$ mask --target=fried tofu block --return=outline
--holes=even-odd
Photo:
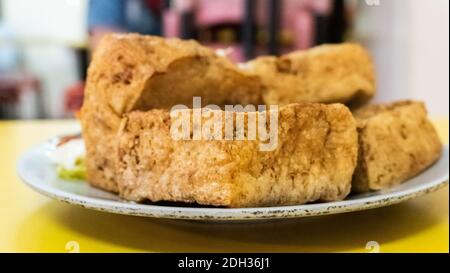
[[[373,64],[368,52],[361,45],[348,43],[344,44],[319,46],[305,51],[298,51],[279,57],[266,56],[258,58],[244,65],[245,69],[259,75],[265,87],[263,97],[266,104],[271,105],[283,105],[298,102],[342,103],[356,105],[364,102],[373,97],[375,90],[375,73]]]
[[[383,189],[399,184],[418,174],[434,163],[440,156],[442,149],[442,145],[435,129],[427,117],[427,113],[424,103],[412,101],[403,101],[385,105],[370,105],[355,111],[354,115],[357,120],[359,137],[359,150],[358,163],[353,180],[353,190],[357,192],[364,192]]]
[[[134,110],[167,109],[177,104],[191,105],[193,96],[200,96],[204,104],[215,104],[219,105],[230,104],[252,104],[257,105],[261,103],[261,86],[257,76],[249,75],[244,71],[240,70],[226,58],[216,55],[214,51],[200,45],[194,41],[186,41],[133,34],[112,34],[103,38],[95,53],[89,69],[84,103],[80,115],[85,143],[87,148],[87,180],[93,185],[114,192],[118,191],[115,179],[114,163],[111,156],[115,149],[115,137],[123,114]]]
[[[89,68],[84,103],[80,113],[83,135],[87,151],[86,159],[87,179],[91,185],[114,192],[120,191],[116,181],[115,164],[112,155],[117,151],[116,136],[123,115],[136,110],[145,111],[153,109],[168,109],[177,104],[191,105],[193,96],[200,96],[204,105],[215,104],[222,107],[227,104],[255,105],[264,104],[286,104],[297,101],[346,102],[362,94],[370,96],[373,83],[373,74],[369,68],[370,62],[362,49],[353,45],[323,47],[306,52],[296,53],[280,59],[280,63],[292,65],[291,74],[297,74],[300,80],[292,79],[288,76],[267,74],[271,81],[264,81],[265,75],[239,68],[228,60],[194,41],[186,41],[133,34],[112,34],[104,37],[95,52]],[[284,94],[281,86],[273,92],[275,82],[287,82],[290,94],[294,94],[300,87],[300,93],[308,91],[308,96],[289,95],[281,99],[269,99],[276,92]]]
[[[357,139],[356,122],[346,106],[339,104],[291,104],[279,109],[277,126],[278,130],[276,147],[269,151],[261,151],[259,137],[254,140],[174,140],[170,132],[174,119],[167,110],[135,111],[124,116],[118,135],[117,180],[119,193],[124,199],[136,201],[176,201],[226,207],[246,207],[302,204],[319,200],[324,201],[343,200],[350,191],[352,174],[356,165],[358,144]],[[250,112],[238,114],[244,115],[248,125]],[[232,117],[236,119],[237,112],[231,112]],[[225,111],[220,111],[220,115],[226,116]]]

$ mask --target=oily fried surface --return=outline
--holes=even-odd
[[[330,102],[340,101],[345,102],[359,98],[366,98],[372,96],[374,83],[370,60],[363,49],[355,45],[323,46],[309,51],[290,54],[276,60],[277,73],[267,72],[267,78],[265,69],[272,69],[272,64],[266,65],[265,58],[258,59],[248,65],[256,70],[240,69],[225,58],[217,55],[211,49],[204,47],[193,41],[186,41],[133,34],[112,34],[104,37],[95,53],[89,69],[84,103],[80,115],[86,149],[87,180],[93,185],[114,192],[120,192],[117,184],[114,157],[117,152],[117,132],[123,115],[137,110],[168,109],[177,104],[191,105],[193,96],[201,96],[203,105],[214,104],[221,106],[228,104],[254,105],[263,104],[286,104],[305,101]]]
[[[264,102],[271,105],[278,104],[283,105],[298,102],[309,102],[332,103],[339,102],[349,104],[358,104],[364,102],[373,97],[375,90],[375,73],[373,64],[368,52],[358,44],[344,44],[319,46],[305,51],[297,51],[277,58],[269,56],[257,58],[246,65],[247,70],[259,75],[266,89],[263,94]]]
[[[115,137],[122,115],[133,110],[145,110],[157,108],[170,108],[177,104],[192,105],[192,96],[201,96],[204,104],[261,104],[260,84],[256,76],[251,76],[239,70],[226,59],[218,56],[211,50],[193,41],[186,41],[133,34],[112,34],[103,38],[89,67],[85,99],[81,113],[81,121],[83,129],[83,134],[87,149],[87,177],[90,184],[112,191],[117,192],[114,167],[111,157],[115,150]]]
[[[353,190],[360,192],[383,189],[401,183],[418,174],[435,162],[440,156],[442,149],[442,145],[435,129],[428,118],[425,106],[422,102],[410,101],[403,101],[385,105],[370,105],[357,110],[354,114],[358,124],[359,140],[359,152],[358,165],[355,171],[353,182]]]
[[[141,201],[147,199],[153,201],[179,201],[209,205],[233,207],[267,206],[301,204],[318,200],[327,201],[340,200],[346,197],[350,190],[352,174],[356,165],[357,149],[357,135],[355,121],[347,107],[340,104],[327,105],[319,104],[292,104],[280,109],[278,127],[278,144],[274,151],[260,151],[258,140],[234,141],[220,140],[173,140],[170,134],[172,120],[167,110],[153,110],[145,112],[134,111],[124,117],[118,136],[119,145],[117,163],[118,188],[121,196],[127,200]]]

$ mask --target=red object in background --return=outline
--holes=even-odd
[[[179,32],[180,17],[177,11],[173,9],[170,9],[164,12],[163,21],[163,31],[164,35],[166,38],[170,38],[179,37],[180,33]]]
[[[203,0],[198,0],[196,8],[196,22],[198,26],[202,27],[206,27],[215,25],[228,24],[241,24],[244,13],[244,1],[240,0],[221,0],[217,1]]]
[[[83,104],[84,94],[85,83],[84,82],[80,82],[71,86],[67,89],[66,89],[64,97],[64,103],[65,111],[68,113],[76,114],[81,108],[82,104]]]
[[[159,16],[161,14],[161,10],[163,5],[163,0],[147,0],[147,4],[155,15]]]
[[[19,102],[20,97],[24,92],[33,91],[38,92],[40,89],[38,80],[32,76],[24,73],[17,73],[11,74],[0,74],[0,103],[9,104],[14,104]]]
[[[21,72],[15,73],[0,73],[0,119],[23,119],[38,118],[42,117],[42,113],[43,113],[40,89],[40,83],[38,79],[29,74]]]
[[[19,98],[20,91],[19,86],[16,81],[12,80],[0,79],[0,104],[5,103],[17,103],[17,102]]]

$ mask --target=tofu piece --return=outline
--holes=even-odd
[[[368,52],[361,46],[357,44],[345,43],[334,45],[323,45],[304,51],[298,51],[279,57],[268,56],[257,58],[243,66],[248,70],[259,75],[265,87],[263,94],[264,102],[268,105],[284,105],[299,102],[341,103],[357,105],[367,101],[374,96],[376,87],[374,65]]]
[[[369,105],[355,111],[354,115],[357,121],[359,137],[359,151],[358,162],[353,179],[353,192],[365,192],[384,189],[399,184],[420,173],[439,159],[442,149],[442,144],[435,129],[427,117],[427,111],[424,103],[413,101],[402,101],[384,105]]]
[[[120,196],[125,199],[135,201],[175,201],[227,207],[247,207],[303,204],[316,201],[332,201],[344,199],[350,191],[352,175],[356,166],[358,144],[357,139],[356,123],[349,109],[341,104],[292,104],[279,109],[278,122],[278,144],[273,151],[261,151],[259,134],[257,140],[174,140],[169,132],[174,121],[167,110],[153,110],[145,112],[134,111],[125,115],[118,134],[117,179]],[[243,114],[248,126],[249,112]],[[238,113],[231,112],[235,120]],[[220,111],[220,115],[225,116],[225,112]]]
[[[293,53],[279,60],[283,71],[285,63],[292,65],[292,72],[266,75],[272,80],[265,81],[265,72],[257,73],[250,70],[240,69],[225,57],[221,57],[212,50],[195,42],[134,34],[111,34],[104,37],[95,52],[89,68],[84,101],[80,114],[83,136],[87,150],[86,157],[87,179],[91,185],[113,192],[119,191],[116,179],[115,162],[112,156],[117,150],[116,137],[123,115],[133,111],[145,111],[153,109],[169,109],[173,106],[179,104],[191,106],[193,96],[200,96],[204,106],[214,104],[222,107],[227,104],[254,105],[265,104],[287,104],[291,102],[304,101],[330,102],[337,101],[347,102],[357,97],[372,96],[373,74],[370,61],[364,50],[357,45],[330,46],[320,47],[307,52]],[[287,88],[288,96],[283,96],[283,88]],[[275,91],[281,93],[271,99]],[[283,75],[292,73],[298,76]],[[277,82],[287,84],[278,86]],[[300,94],[307,93],[307,97],[296,93]]]
[[[114,192],[118,191],[115,179],[114,161],[111,156],[116,149],[115,138],[123,114],[136,110],[163,109],[168,109],[177,104],[191,105],[193,96],[201,96],[203,104],[214,104],[221,105],[230,104],[257,105],[262,103],[261,94],[261,85],[258,77],[240,70],[226,58],[218,56],[214,51],[195,42],[134,34],[112,34],[104,37],[96,50],[89,68],[84,102],[80,117],[83,134],[87,150],[86,162],[87,168],[87,180],[94,186]]]

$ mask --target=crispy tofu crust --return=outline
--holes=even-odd
[[[114,192],[118,191],[115,176],[114,166],[111,155],[115,149],[115,137],[123,114],[135,110],[166,109],[178,104],[191,105],[193,96],[201,96],[204,104],[215,104],[219,105],[230,104],[261,104],[260,83],[258,77],[239,70],[227,59],[216,55],[211,49],[204,47],[193,41],[186,41],[133,34],[112,34],[104,37],[95,53],[89,69],[84,103],[81,112],[81,120],[83,135],[87,149],[87,180],[93,185]]]
[[[275,150],[266,152],[259,150],[259,140],[196,140],[173,140],[170,134],[171,120],[168,110],[153,110],[146,112],[131,112],[124,117],[118,136],[117,178],[119,193],[124,199],[136,201],[177,201],[217,206],[234,207],[269,206],[300,204],[319,200],[326,201],[342,200],[350,191],[352,174],[356,165],[357,153],[357,140],[356,123],[348,108],[340,104],[327,105],[319,104],[293,104],[279,109],[278,136],[278,144]],[[245,112],[246,120],[249,114]]]
[[[422,102],[408,101],[403,101],[385,105],[370,105],[355,111],[354,115],[357,121],[359,137],[359,149],[358,164],[353,179],[353,190],[357,192],[364,192],[383,189],[399,184],[423,171],[439,158],[442,150],[442,144],[433,126],[427,117],[427,112],[425,106]]]
[[[228,104],[254,105],[265,104],[287,104],[291,102],[304,101],[332,102],[337,101],[347,102],[357,97],[371,96],[373,75],[370,62],[364,51],[355,45],[326,46],[306,52],[294,53],[280,59],[281,64],[292,63],[292,74],[298,74],[298,79],[285,78],[281,75],[277,79],[274,74],[271,81],[264,80],[264,76],[251,70],[239,69],[226,58],[218,56],[215,52],[192,41],[186,41],[133,34],[111,34],[103,38],[94,55],[88,73],[84,103],[80,113],[83,135],[87,151],[86,159],[87,179],[91,185],[113,192],[121,191],[116,180],[115,154],[117,153],[117,133],[123,116],[134,111],[145,111],[153,109],[168,109],[177,104],[191,105],[193,96],[201,96],[203,105],[212,104],[222,106]],[[274,82],[285,82],[291,84],[289,95],[284,95],[283,87],[272,88]],[[264,67],[256,64],[264,61],[256,60],[251,66]],[[309,96],[302,96],[306,89]]]
[[[279,57],[266,56],[255,59],[246,65],[247,69],[260,76],[265,88],[263,95],[265,103],[269,105],[283,105],[298,102],[342,103],[356,105],[365,102],[374,96],[376,87],[374,66],[369,53],[358,44],[348,43],[344,44],[319,46],[305,51],[298,51]]]

